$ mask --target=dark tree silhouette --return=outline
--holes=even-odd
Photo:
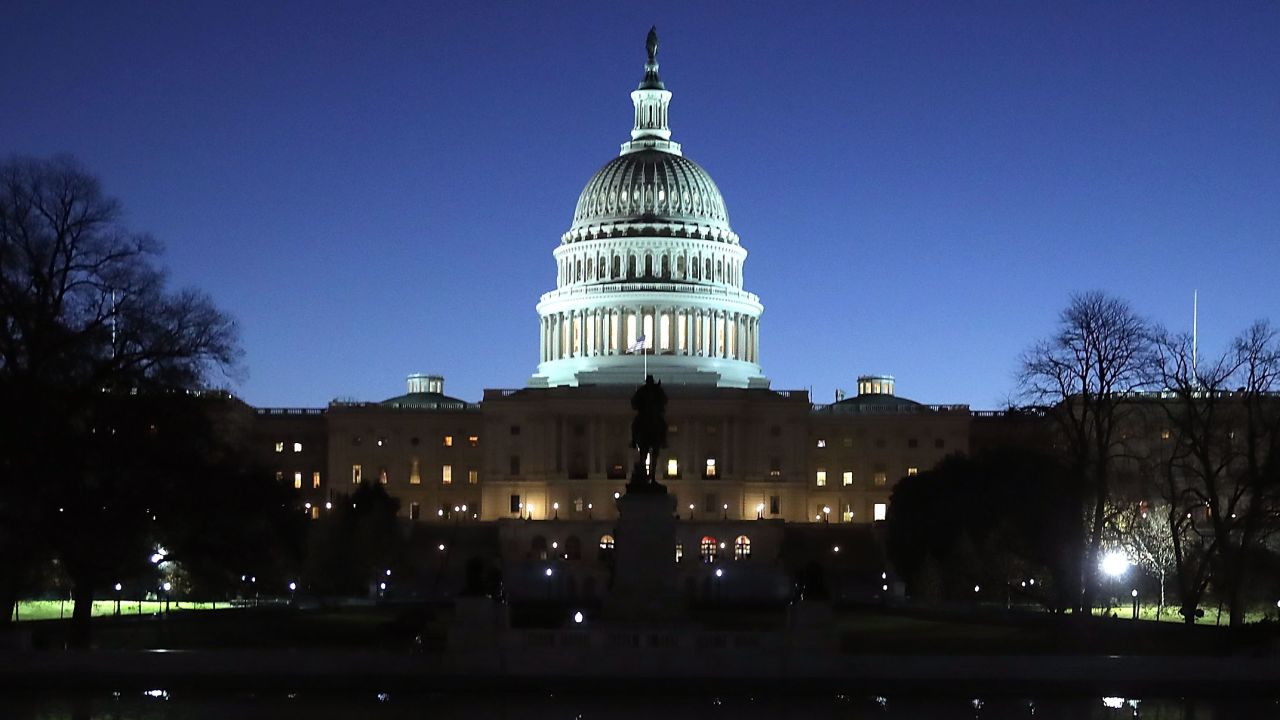
[[[135,534],[105,532],[154,499],[105,462],[121,457],[106,438],[149,431],[149,424],[136,424],[147,412],[123,399],[140,395],[191,391],[203,385],[213,372],[234,373],[239,356],[235,325],[197,290],[167,291],[163,273],[153,265],[159,246],[149,237],[129,232],[122,224],[120,204],[103,194],[98,182],[69,157],[46,160],[14,158],[0,164],[0,406],[6,409],[0,416],[0,628],[8,622],[21,578],[45,545],[55,546],[75,584],[74,644],[87,645],[89,602],[114,560],[134,551]]]
[[[1125,301],[1096,291],[1074,296],[1060,316],[1056,333],[1037,343],[1022,356],[1020,377],[1021,391],[1027,403],[1043,410],[1054,425],[1065,465],[1074,478],[1078,505],[1084,511],[1083,542],[1077,544],[1080,550],[1077,611],[1091,612],[1097,587],[1097,568],[1112,496],[1118,459],[1124,455],[1123,430],[1133,409],[1135,393],[1150,388],[1153,349],[1150,328]]]

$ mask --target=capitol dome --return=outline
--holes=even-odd
[[[726,236],[729,232],[729,223],[724,201],[712,178],[696,163],[678,154],[649,148],[621,155],[606,163],[589,181],[580,195],[573,217],[571,240],[631,229],[632,225],[655,222],[680,225],[685,232]]]
[[[656,31],[649,32],[644,79],[631,94],[635,115],[630,141],[588,181],[578,199],[571,224],[553,254],[557,264],[556,289],[543,295],[536,307],[540,317],[540,363],[529,384],[536,387],[641,383],[647,374],[667,383],[741,387],[769,387],[758,363],[761,302],[743,287],[743,269],[747,253],[731,228],[722,194],[707,172],[685,156],[668,127],[669,92],[658,75]]]

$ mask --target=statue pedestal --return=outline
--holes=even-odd
[[[679,620],[685,617],[684,604],[677,585],[677,566],[675,560],[675,497],[664,492],[629,492],[617,501],[619,513],[615,534],[613,585],[604,609],[608,619],[639,622]]]

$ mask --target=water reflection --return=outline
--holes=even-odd
[[[1280,717],[1280,701],[1268,700],[1096,697],[994,698],[953,698],[832,694],[816,697],[789,695],[784,697],[734,696],[720,693],[703,695],[628,695],[548,694],[469,695],[381,693],[329,694],[300,692],[268,694],[206,694],[158,689],[145,692],[123,692],[71,697],[31,697],[0,699],[0,718],[19,720],[276,720],[291,718],[311,720],[432,720],[492,718],[518,720],[683,720],[687,719],[758,720],[839,718],[843,720],[994,720],[1249,720]]]

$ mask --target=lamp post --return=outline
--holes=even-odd
[[[588,503],[587,505],[588,517],[589,521],[592,517],[593,503]]]
[[[1135,588],[1131,590],[1132,606],[1132,620],[1138,620],[1138,590]]]
[[[825,505],[822,509],[823,516],[823,520],[824,524],[829,524],[830,507]]]
[[[693,503],[688,504],[689,515],[689,519],[692,520],[693,518],[694,507],[695,507]]]
[[[1103,573],[1111,579],[1113,583],[1118,581],[1126,572],[1130,564],[1127,558],[1123,553],[1116,551],[1110,551],[1105,554],[1100,562],[1099,567]],[[1112,596],[1108,592],[1108,608],[1110,607]]]
[[[114,589],[116,593],[115,604],[115,615],[120,617],[121,611],[121,598],[122,584],[118,582],[114,584]]]
[[[723,519],[727,520],[727,510],[728,506],[726,502],[722,505],[723,511]]]
[[[559,503],[554,501],[553,506],[554,515],[553,519],[557,519],[558,521],[558,515]]]
[[[170,610],[170,592],[172,587],[170,582],[167,581],[163,583],[162,588],[164,592],[164,615],[166,618]]]

